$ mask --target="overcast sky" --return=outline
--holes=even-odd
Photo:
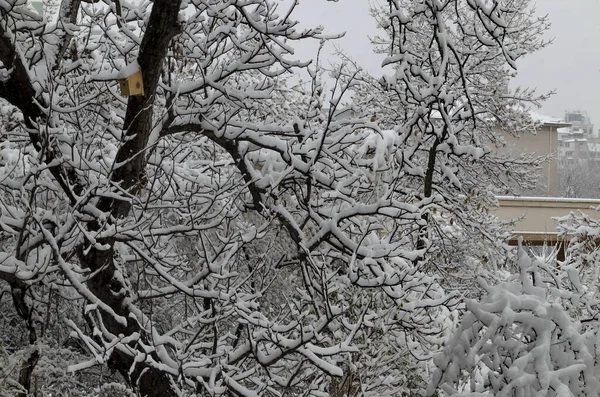
[[[556,90],[556,94],[545,103],[541,110],[542,113],[563,118],[565,109],[587,111],[597,130],[600,126],[600,47],[600,24],[598,19],[600,15],[600,0],[537,0],[537,10],[539,14],[547,14],[552,24],[548,37],[554,39],[553,43],[548,47],[523,59],[519,64],[518,76],[515,82],[523,86],[537,87],[540,92]]]
[[[555,39],[553,44],[537,53],[530,55],[519,62],[518,75],[513,84],[517,85],[537,88],[539,92],[557,91],[555,95],[545,103],[538,112],[551,116],[563,118],[565,109],[588,111],[596,130],[600,127],[600,18],[600,0],[537,0],[537,10],[540,15],[548,15],[552,25],[546,37]],[[333,33],[346,31],[346,36],[336,44],[344,50],[374,75],[382,75],[380,66],[382,57],[372,53],[369,38],[377,32],[374,20],[369,14],[369,0],[341,0],[337,2],[327,2],[323,0],[301,0],[297,16],[304,26],[324,25],[327,31]],[[302,58],[309,57],[319,46],[315,43],[313,47],[303,46],[298,53]],[[330,45],[328,52],[335,51]]]

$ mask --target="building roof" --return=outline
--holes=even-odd
[[[571,123],[568,123],[563,120],[559,118],[554,117],[545,115],[529,110],[529,114],[533,121],[540,123],[544,125],[559,127],[567,127],[571,126]]]

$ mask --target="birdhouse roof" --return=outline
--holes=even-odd
[[[139,65],[137,61],[134,61],[120,70],[117,77],[119,79],[125,79],[129,77],[139,71],[140,69]]]

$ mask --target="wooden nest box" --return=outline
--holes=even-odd
[[[120,71],[118,79],[121,93],[124,96],[144,96],[144,89],[142,72],[137,62],[129,65]]]

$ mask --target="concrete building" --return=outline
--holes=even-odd
[[[565,260],[565,248],[572,236],[558,236],[556,217],[565,216],[572,212],[581,212],[592,217],[597,216],[597,212],[594,208],[600,206],[600,199],[582,199],[547,197],[528,197],[498,196],[499,207],[493,213],[500,219],[506,221],[515,221],[512,225],[507,227],[512,231],[512,236],[509,241],[509,245],[517,245],[518,238],[522,237],[528,246],[540,246],[547,245],[556,247],[558,260]]]
[[[596,211],[590,208],[600,204],[600,199],[559,198],[558,182],[561,172],[565,172],[570,164],[583,164],[588,161],[600,161],[600,139],[594,135],[594,127],[586,113],[581,111],[566,111],[564,120],[536,114],[532,114],[532,118],[541,124],[536,134],[524,134],[518,139],[513,139],[514,152],[530,152],[542,155],[547,154],[554,155],[553,159],[544,166],[543,176],[548,180],[544,197],[518,197],[502,196],[498,197],[499,207],[494,213],[502,220],[517,220],[511,227],[513,235],[509,243],[517,244],[517,237],[522,237],[526,243],[533,246],[546,245],[555,246],[558,259],[565,260],[565,248],[570,236],[558,236],[555,218],[579,211],[593,216]],[[590,184],[589,175],[582,175],[585,184]]]
[[[569,127],[559,128],[559,150],[558,154],[559,162],[559,169],[565,168],[588,161],[590,155],[589,140],[581,134],[576,133],[572,133]]]

